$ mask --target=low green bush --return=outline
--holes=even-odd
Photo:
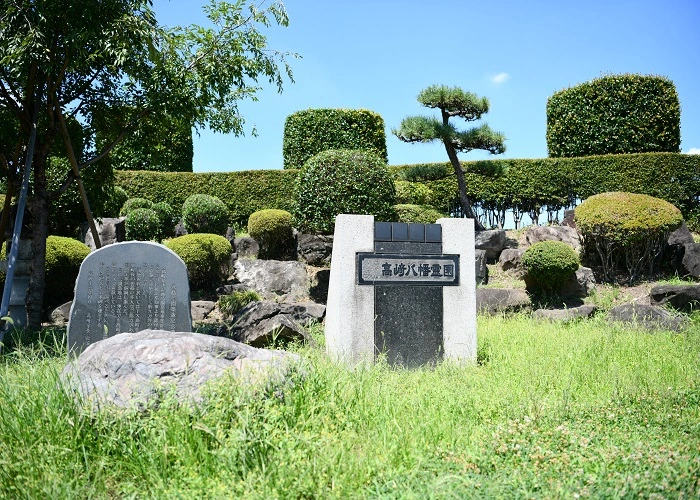
[[[299,175],[297,187],[298,199],[296,215],[299,230],[311,233],[333,233],[335,218],[338,214],[357,214],[374,215],[378,221],[391,221],[396,217],[393,208],[395,200],[395,189],[393,180],[385,164],[379,156],[371,152],[360,150],[329,150],[318,154],[307,161]]]
[[[182,208],[182,216],[185,229],[190,233],[207,233],[223,235],[225,234],[229,225],[229,220],[228,209],[221,199],[215,196],[204,194],[193,194],[186,199]]]
[[[429,205],[405,204],[398,204],[394,206],[398,222],[431,224],[434,223],[439,219],[447,216]]]
[[[44,309],[48,310],[58,306],[72,299],[75,285],[81,264],[90,252],[90,248],[83,243],[72,238],[56,236],[49,236],[46,241],[45,280],[44,303]]]
[[[272,209],[266,209],[251,214],[248,223],[248,234],[257,241],[260,249],[258,256],[261,259],[271,259],[282,260],[295,257],[295,244],[292,223],[292,215],[288,212],[284,210]]]
[[[683,217],[679,209],[664,200],[641,194],[621,192],[609,192],[592,196],[579,205],[575,210],[575,221],[583,241],[583,254],[590,258],[598,258],[607,281],[617,281],[617,271],[623,266],[627,269],[629,283],[634,282],[643,275],[651,277],[655,267],[665,247],[669,234],[681,225]]]
[[[125,221],[125,237],[127,241],[160,241],[161,237],[161,220],[157,212],[150,208],[138,208],[128,212]]]
[[[140,197],[136,197],[127,199],[124,203],[120,211],[120,216],[124,217],[128,215],[131,211],[138,209],[152,209],[154,203],[150,200],[145,198]]]
[[[159,234],[160,239],[175,237],[175,227],[179,220],[180,216],[170,204],[166,202],[160,202],[154,204],[152,208],[157,215],[160,223]]]
[[[205,287],[214,285],[226,278],[228,272],[230,258],[233,251],[230,243],[225,237],[215,234],[198,233],[181,236],[167,241],[165,245],[176,253],[186,264],[191,287]]]
[[[424,205],[428,204],[432,196],[432,190],[425,184],[418,182],[411,182],[399,180],[395,182],[396,197],[395,200],[397,204],[403,204]]]
[[[534,291],[556,292],[561,289],[579,267],[579,257],[572,247],[560,241],[542,241],[529,247],[522,256],[521,260],[525,273],[525,280],[529,290]]]
[[[245,290],[241,291],[236,291],[228,295],[223,295],[218,298],[218,305],[222,314],[230,316],[234,315],[250,303],[252,302],[261,301],[261,296],[253,290]]]

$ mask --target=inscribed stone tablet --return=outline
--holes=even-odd
[[[71,351],[80,352],[92,343],[123,332],[137,332],[146,329],[180,331],[191,331],[190,293],[186,266],[177,254],[160,244],[149,242],[124,242],[106,246],[89,254],[82,263],[76,283],[74,300],[71,309],[68,330],[68,344]]]

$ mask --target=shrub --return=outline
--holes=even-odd
[[[405,204],[396,204],[394,207],[398,222],[431,224],[436,222],[438,219],[446,217],[446,215],[428,205]]]
[[[192,287],[203,287],[216,284],[227,276],[230,258],[233,250],[230,243],[225,237],[214,234],[199,233],[186,235],[169,240],[164,244],[176,253],[186,263],[189,279]]]
[[[56,236],[49,236],[46,241],[45,279],[44,308],[47,310],[62,304],[72,299],[75,285],[81,264],[90,252],[90,248],[81,242],[72,238]]]
[[[166,202],[160,202],[153,205],[152,210],[157,214],[159,221],[159,235],[160,239],[172,237],[175,235],[175,226],[179,220],[179,216],[171,205]]]
[[[663,200],[646,195],[621,192],[607,192],[590,197],[575,209],[575,219],[577,227],[582,235],[584,255],[598,257],[607,281],[615,281],[618,268],[623,265],[627,268],[630,282],[635,282],[645,271],[650,278],[655,265],[663,251],[669,234],[680,226],[683,220],[681,213],[675,206]]]
[[[579,267],[579,259],[577,254],[571,246],[559,241],[542,241],[533,245],[526,250],[522,256],[521,261],[525,271],[525,280],[529,288],[536,291],[542,291],[555,292],[559,290]]]
[[[185,200],[182,210],[183,224],[188,233],[209,233],[223,235],[225,234],[229,224],[229,216],[227,207],[219,197],[204,194],[193,194]]]
[[[374,151],[386,164],[387,160],[386,138],[384,121],[379,114],[368,110],[340,109],[310,109],[299,111],[288,116],[285,122],[283,144],[284,169],[297,169],[302,167],[308,159],[321,152],[334,149],[356,149]]]
[[[139,197],[127,199],[123,205],[120,211],[120,216],[124,217],[128,215],[131,211],[138,209],[152,209],[153,205],[152,201],[148,199]]]
[[[258,242],[260,248],[258,257],[262,259],[276,259],[281,260],[285,258],[294,258],[295,254],[295,245],[292,224],[292,215],[288,212],[284,210],[270,209],[266,209],[251,214],[248,223],[248,234]]]
[[[244,290],[242,291],[236,291],[228,295],[219,296],[218,303],[219,308],[222,314],[233,316],[251,302],[261,301],[261,297],[258,293],[252,290]]]
[[[429,203],[432,195],[432,190],[427,185],[417,182],[400,181],[395,181],[396,196],[395,201],[400,204],[405,204],[424,205]]]
[[[663,77],[626,74],[606,76],[556,93],[549,98],[547,104],[547,144],[550,157],[570,157],[609,154],[652,152],[679,152],[680,140],[680,104],[673,82]]]
[[[119,216],[121,209],[125,204],[129,198],[128,192],[119,186],[114,186],[112,190],[108,194],[107,200],[105,204],[105,214],[110,217]]]
[[[297,189],[298,199],[296,218],[300,229],[306,232],[331,233],[334,229],[335,217],[339,214],[371,214],[381,221],[390,221],[394,219],[393,207],[395,196],[395,188],[389,172],[380,157],[373,153],[359,150],[329,150],[318,154],[309,160],[299,174]]]
[[[125,237],[127,241],[160,241],[161,231],[161,221],[157,213],[153,209],[145,208],[138,208],[128,212],[125,221]]]

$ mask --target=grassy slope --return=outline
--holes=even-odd
[[[343,497],[378,497],[399,498],[570,497],[574,494],[610,497],[692,496],[700,493],[700,332],[696,329],[685,334],[647,333],[611,326],[599,319],[567,325],[536,323],[519,315],[511,319],[479,317],[479,366],[458,367],[446,363],[434,370],[402,371],[382,365],[351,371],[328,362],[320,350],[300,349],[311,365],[308,376],[282,398],[248,398],[228,381],[215,388],[207,408],[187,411],[168,402],[144,414],[80,413],[65,394],[54,389],[63,358],[6,357],[0,368],[0,497],[178,497],[236,497],[244,494],[252,498]]]

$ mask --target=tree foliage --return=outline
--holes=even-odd
[[[12,0],[0,8],[0,109],[13,115],[19,129],[13,144],[0,150],[0,161],[11,186],[17,186],[24,166],[23,154],[32,128],[34,109],[38,110],[36,145],[33,160],[33,192],[28,206],[32,214],[34,262],[27,301],[30,327],[40,326],[41,295],[44,285],[43,265],[50,207],[53,200],[69,187],[76,175],[73,170],[66,171],[58,189],[48,190],[45,163],[55,142],[73,143],[77,140],[67,130],[64,123],[74,117],[82,124],[88,144],[74,159],[79,171],[100,162],[121,141],[142,123],[157,127],[174,121],[224,133],[243,134],[245,122],[238,109],[238,101],[255,96],[260,80],[267,80],[281,91],[285,75],[292,78],[286,54],[268,49],[266,37],[259,30],[275,24],[287,26],[288,18],[283,3],[276,2],[268,6],[243,0],[235,3],[214,0],[204,9],[212,27],[189,26],[168,29],[158,24],[148,0]],[[104,142],[94,141],[97,130],[105,134]],[[106,124],[103,117],[116,117]],[[118,108],[121,113],[109,113]]]
[[[464,153],[477,149],[485,150],[493,154],[499,154],[505,151],[505,138],[502,133],[494,131],[485,123],[466,130],[459,130],[448,120],[453,117],[459,117],[469,122],[479,120],[489,109],[489,103],[486,97],[479,97],[458,87],[449,87],[442,85],[433,85],[421,91],[416,99],[425,107],[440,110],[440,116],[410,116],[404,119],[399,128],[391,131],[401,140],[409,143],[438,141],[443,143],[458,181],[461,208],[464,215],[474,219],[478,228],[483,228],[474,215],[467,195],[463,168],[456,153]]]

